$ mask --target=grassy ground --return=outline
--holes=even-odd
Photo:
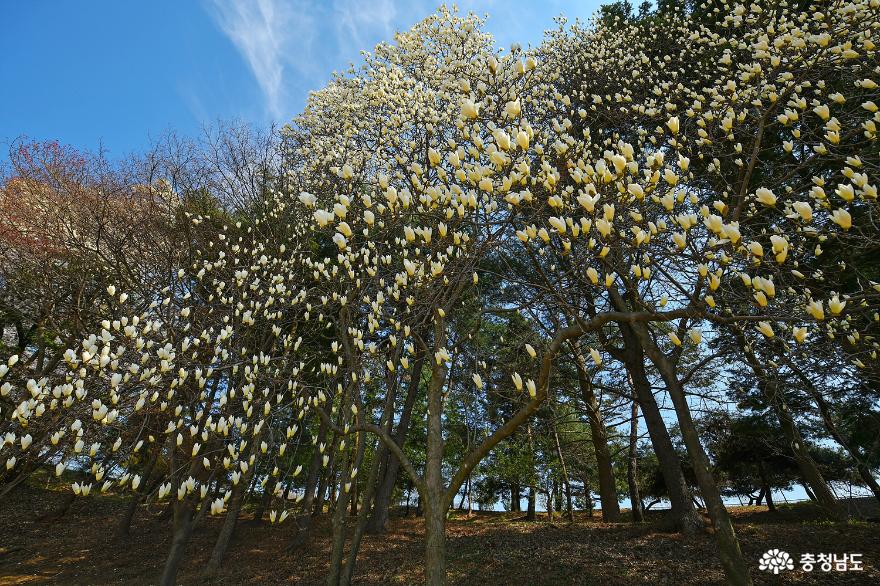
[[[652,522],[637,527],[627,523],[607,524],[579,513],[573,525],[561,519],[531,523],[516,519],[521,515],[501,513],[481,513],[469,518],[454,513],[448,525],[448,562],[450,583],[463,585],[658,584],[715,584],[724,581],[711,536],[707,535],[690,540],[658,530]],[[110,499],[79,498],[61,521],[39,521],[39,514],[51,509],[62,497],[56,492],[28,488],[0,504],[0,584],[155,584],[171,540],[169,524],[141,511],[129,541],[113,541],[116,519],[125,502]],[[764,507],[736,508],[732,512],[745,557],[753,566],[757,584],[880,584],[880,525],[873,523],[825,523],[809,505],[797,505],[770,514]],[[327,563],[328,531],[326,519],[319,519],[311,542],[292,555],[284,552],[293,525],[270,526],[243,519],[216,584],[321,584]],[[394,518],[389,535],[365,537],[354,582],[362,585],[415,584],[422,582],[423,533],[420,519]],[[774,576],[758,571],[758,558],[769,548],[785,549],[798,561],[801,553],[863,553],[865,571],[845,573],[797,570]],[[199,584],[199,572],[207,560],[221,523],[209,518],[194,534],[180,578],[182,584]]]

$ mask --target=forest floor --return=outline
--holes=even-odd
[[[535,522],[525,522],[518,513],[477,513],[470,517],[458,512],[452,514],[447,528],[449,584],[459,585],[537,585],[710,584],[723,583],[723,575],[711,535],[702,535],[692,539],[660,531],[655,521],[636,526],[626,523],[606,523],[578,511],[574,525],[559,517],[550,522],[544,514]],[[31,488],[19,490],[0,504],[0,585],[73,584],[156,584],[170,541],[170,523],[140,511],[128,541],[117,541],[112,537],[125,501],[108,498],[78,498],[62,520],[48,521],[37,519],[63,499],[59,492]],[[834,523],[821,520],[816,510],[807,504],[784,506],[772,514],[763,507],[738,507],[731,510],[744,555],[753,568],[752,574],[757,584],[880,584],[880,524],[860,522]],[[283,524],[255,523],[243,516],[216,584],[322,584],[328,560],[329,531],[327,519],[318,518],[310,541],[292,555],[284,552],[294,526],[290,518]],[[394,517],[388,535],[364,537],[353,583],[361,585],[418,584],[422,582],[423,531],[421,519]],[[181,584],[199,584],[199,574],[211,552],[221,521],[210,518],[194,532],[179,579]],[[803,553],[861,553],[864,571],[822,572],[818,566],[809,574],[799,568],[798,560]],[[758,559],[771,547],[788,551],[795,561],[795,569],[775,576],[758,570]]]

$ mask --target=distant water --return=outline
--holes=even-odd
[[[838,499],[845,501],[849,501],[867,498],[873,499],[873,494],[867,488],[838,483],[831,487]],[[803,487],[798,484],[791,489],[773,491],[772,497],[775,504],[794,503],[808,501],[809,499]],[[748,498],[724,497],[725,506],[732,507],[749,505]],[[505,501],[498,501],[488,510],[497,511],[506,511],[509,503]],[[544,498],[539,497],[536,504],[536,512],[546,512],[546,503]],[[669,508],[669,502],[664,500],[652,506],[650,510],[661,510]],[[631,508],[629,497],[619,501],[620,506],[623,510]],[[594,495],[594,511],[602,511],[598,495]],[[526,496],[521,499],[521,510],[526,511],[528,502]],[[460,495],[455,498],[455,506],[458,506]],[[415,506],[415,497],[410,505]]]

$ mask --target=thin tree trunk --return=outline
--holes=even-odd
[[[748,565],[744,559],[731,521],[711,472],[710,463],[700,441],[690,410],[684,390],[668,357],[655,345],[645,324],[637,324],[636,330],[648,356],[658,369],[665,383],[676,412],[683,439],[691,459],[696,477],[704,500],[715,529],[715,536],[718,542],[721,560],[728,582],[736,586],[752,584]]]
[[[589,480],[589,473],[585,473],[583,478],[585,499],[588,511],[589,516],[591,519],[594,515],[594,499],[593,499],[591,486]]]
[[[832,519],[846,519],[846,512],[834,496],[809,452],[791,413],[784,395],[779,388],[776,380],[771,378],[749,346],[741,330],[733,328],[733,333],[749,365],[757,377],[758,386],[769,406],[776,415],[802,476],[810,486],[820,505]]]
[[[242,476],[238,484],[234,487],[230,498],[226,516],[208,562],[202,574],[203,579],[207,580],[213,578],[219,570],[233,537],[238,521],[238,517],[252,480],[255,476],[258,463],[256,460]],[[255,454],[261,435],[251,438],[246,459]]]
[[[526,521],[536,521],[536,488],[533,483],[529,488]]]
[[[350,516],[355,517],[358,515],[358,501],[359,495],[358,484],[356,481],[352,483],[351,491],[350,506]]]
[[[625,348],[622,352],[612,352],[618,359],[624,362],[639,404],[653,448],[657,458],[670,500],[670,513],[676,528],[684,534],[695,534],[701,532],[704,525],[692,502],[692,494],[684,478],[678,456],[672,443],[667,427],[653,393],[645,368],[644,349],[633,327],[628,324],[619,324]]]
[[[860,476],[873,493],[875,498],[880,502],[880,485],[865,462],[856,446],[843,435],[835,423],[832,414],[831,407],[809,378],[789,360],[786,361],[809,391],[816,403],[820,414],[827,431],[847,452],[856,464],[857,470]]]
[[[354,488],[355,484],[351,477],[354,468],[359,468],[362,462],[366,446],[365,431],[357,431],[355,446],[347,445],[341,461],[344,465],[339,487],[337,500],[332,522],[332,541],[330,561],[330,568],[326,582],[327,586],[335,586],[346,583],[341,580],[343,573],[342,562],[344,554],[346,517],[349,501],[355,498]],[[359,389],[355,386],[349,388],[346,401],[343,406],[343,412],[348,412],[352,404],[357,404],[359,414],[364,412],[363,406],[360,401]],[[356,415],[352,423],[358,423]],[[352,555],[358,555],[356,549]],[[346,490],[346,483],[350,487]]]
[[[361,541],[369,519],[370,508],[374,497],[379,471],[382,466],[382,460],[377,457],[379,450],[378,444],[374,449],[374,457],[370,468],[359,514],[357,507],[358,483],[356,478],[352,480],[351,515],[357,517],[345,566],[341,568],[339,584],[343,586],[348,586],[352,578]],[[367,441],[365,432],[359,432],[355,467],[360,468],[363,462]],[[381,427],[387,430],[393,416],[394,401],[386,401],[382,416]],[[363,406],[358,399],[359,412],[363,412]]]
[[[360,544],[369,520],[370,508],[370,504],[373,500],[377,484],[379,471],[381,464],[377,459],[374,459],[367,479],[361,508],[358,514],[355,530],[352,536],[346,565],[344,567],[341,575],[340,584],[344,586],[348,586],[351,582],[355,567]]]
[[[574,514],[573,502],[571,485],[570,481],[566,475],[565,485],[566,493],[566,499],[567,513],[569,522],[574,523],[575,519]]]
[[[536,512],[537,490],[535,475],[535,451],[534,440],[532,432],[531,424],[527,422],[526,425],[527,436],[529,445],[530,463],[530,480],[526,520],[531,522],[536,521]]]
[[[321,466],[327,469],[326,473],[320,475],[320,481],[315,501],[313,514],[320,515],[323,511],[325,501],[328,501],[331,507],[335,499],[334,493],[336,482],[336,455],[338,443],[340,438],[335,433],[329,446],[325,449],[329,449],[327,466]],[[336,424],[338,428],[344,414],[340,411]],[[323,463],[323,455],[321,455],[321,460]]]
[[[270,507],[274,493],[274,485],[272,490],[270,490],[266,487],[264,487],[262,495],[253,516],[253,522],[261,522],[266,510]]]
[[[175,517],[175,526],[173,539],[171,548],[167,557],[160,581],[160,586],[174,586],[177,582],[177,573],[184,556],[186,546],[190,539],[194,527],[193,514],[189,506],[181,505],[181,510]]]
[[[378,448],[383,454],[385,463],[384,472],[381,478],[381,483],[376,492],[374,505],[367,529],[371,533],[381,533],[386,531],[389,515],[389,510],[395,486],[399,475],[400,463],[396,456],[382,443]],[[410,426],[413,408],[418,394],[419,384],[425,360],[425,352],[420,352],[414,361],[407,390],[407,395],[401,415],[393,437],[394,441],[403,449]]]
[[[345,533],[345,520],[350,492],[347,492],[340,487],[332,520],[332,534],[330,562],[330,567],[326,581],[327,586],[337,586],[342,568],[341,565],[344,549]],[[346,472],[350,472],[350,468],[346,466]],[[350,450],[350,447],[346,447],[346,451]]]
[[[427,395],[427,442],[425,472],[425,526],[426,530],[425,563],[426,585],[431,586],[442,586],[446,585],[445,524],[445,517],[448,506],[445,499],[442,466],[444,443],[442,435],[442,413],[443,401],[441,391],[446,379],[446,368],[444,363],[436,361],[432,365],[432,373]],[[435,321],[434,347],[439,348],[445,347],[445,333],[443,319]]]
[[[555,510],[561,514],[563,510],[563,481],[560,479],[554,479],[554,488],[553,486],[555,501]]]
[[[638,431],[638,422],[639,406],[634,395],[631,407],[631,417],[629,439],[627,469],[627,476],[631,506],[632,523],[641,523],[644,519],[638,480],[638,455],[637,451]]]
[[[608,444],[608,435],[601,412],[601,408],[593,388],[582,353],[576,345],[572,344],[578,371],[578,380],[582,396],[587,408],[588,417],[597,465],[600,497],[603,521],[610,522],[616,521],[620,514],[619,504],[611,456]]]
[[[806,482],[802,482],[801,485],[804,489],[807,496],[810,501],[815,502],[817,501],[816,497],[810,489],[808,484]]]
[[[774,512],[776,511],[775,505],[772,499],[772,489],[768,477],[765,464],[762,460],[758,462],[759,473],[762,484],[762,490],[765,496],[767,505],[769,511]]]
[[[322,456],[316,446],[313,453],[304,489],[304,494],[301,509],[301,514],[296,517],[295,523],[296,531],[286,549],[288,553],[292,552],[306,541],[314,514],[313,510],[315,498],[316,487],[321,468]],[[327,427],[326,423],[322,420],[318,434],[318,443],[326,439]]]
[[[573,523],[574,521],[574,517],[571,494],[571,490],[568,473],[561,447],[560,441],[556,427],[554,422],[553,427],[553,431],[557,453],[563,472],[563,478],[566,488],[566,494],[568,509],[567,513],[569,521]]]
[[[151,460],[143,472],[141,490],[136,490],[132,495],[127,506],[126,511],[121,519],[116,531],[116,539],[123,539],[129,535],[131,526],[139,505],[143,497],[144,491],[150,484],[152,473],[158,460],[160,449],[160,445],[157,444],[152,453]]]
[[[196,514],[196,508],[199,504],[203,509],[207,504],[207,493],[200,503],[193,502],[190,498],[186,498],[182,501],[173,501],[173,520],[174,530],[172,544],[160,581],[161,586],[171,586],[175,584],[180,565],[184,557],[185,549],[191,538],[194,529],[203,516]],[[171,462],[171,469],[174,469],[174,451],[173,447],[170,454]],[[215,472],[211,473],[208,482],[212,481]]]
[[[204,580],[210,580],[216,575],[222,564],[223,559],[232,539],[238,521],[238,517],[245,494],[245,490],[241,489],[233,494],[232,498],[230,498],[228,509],[211,555],[202,575]],[[239,482],[239,486],[243,483]]]
[[[196,511],[193,523],[194,527],[198,527],[210,509],[210,501],[218,498],[218,491],[212,497],[211,491],[208,491],[205,496],[201,501],[198,510]],[[210,478],[213,479],[214,475],[213,472]],[[219,483],[217,483],[217,487],[219,488]],[[210,479],[208,483],[210,485]]]

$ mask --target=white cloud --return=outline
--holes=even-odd
[[[356,53],[362,50],[370,50],[376,43],[376,39],[390,41],[395,33],[396,18],[398,14],[395,4],[392,0],[335,0],[333,4],[334,18],[339,53]],[[421,6],[416,10],[421,13]],[[410,3],[411,10],[415,7]]]
[[[210,0],[211,11],[219,26],[240,52],[251,70],[265,97],[267,110],[275,118],[290,114],[283,111],[286,96],[285,73],[288,68],[300,74],[307,74],[311,67],[311,55],[315,27],[313,16],[298,3],[281,0],[255,0],[246,2],[235,0]]]
[[[265,110],[277,121],[288,119],[301,110],[309,90],[323,86],[332,71],[346,68],[350,62],[360,63],[359,51],[371,51],[379,41],[393,42],[395,31],[406,30],[436,9],[442,0],[203,0],[222,31],[236,47],[252,72],[265,98]],[[544,29],[553,26],[552,18],[562,12],[572,16],[584,16],[592,12],[598,4],[598,0],[549,0],[535,5],[526,0],[501,2],[495,0],[460,0],[461,12],[490,13],[487,29],[495,34],[501,48],[512,42],[539,43]]]

